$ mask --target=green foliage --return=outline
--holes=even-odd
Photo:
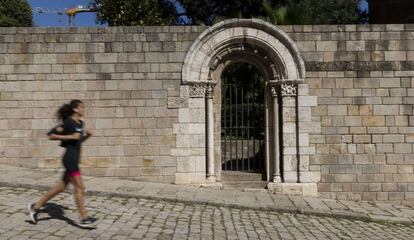
[[[360,13],[359,8],[359,0],[287,0],[287,5],[290,11],[293,20],[293,24],[348,24],[357,23],[359,18]]]
[[[202,25],[211,25],[221,20],[228,18],[247,18],[258,17],[262,11],[262,7],[261,0],[181,0],[179,1],[186,11],[186,15],[189,20],[189,24]]]
[[[185,24],[196,25],[211,25],[217,22],[230,18],[261,18],[274,24],[341,24],[361,22],[361,14],[358,7],[360,0],[94,0],[99,8],[97,20],[102,23],[108,22],[109,26],[138,25],[170,25],[179,24],[179,17],[176,11],[175,3],[181,4],[185,11],[183,14],[187,20]]]
[[[95,0],[95,2],[99,8],[97,16],[97,21],[101,23],[107,22],[110,26],[129,26],[162,25],[173,25],[177,23],[177,15],[175,7],[173,3],[167,0]]]
[[[26,0],[0,0],[0,27],[28,27],[33,25],[32,18],[32,14],[30,6]]]
[[[264,16],[259,17],[271,23],[277,25],[290,24],[294,21],[288,18],[291,16],[287,14],[290,13],[290,12],[286,6],[278,5],[280,6],[274,7],[273,7],[271,3],[267,0],[263,0],[262,5],[263,5],[264,15]]]
[[[259,17],[274,24],[336,24],[357,23],[360,17],[359,7],[359,0],[222,0],[181,0],[180,2],[186,11],[186,14],[190,21],[189,24],[204,25],[211,25],[218,21],[228,18],[246,18]]]

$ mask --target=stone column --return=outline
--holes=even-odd
[[[286,127],[284,125],[284,130],[283,134],[284,138],[283,147],[284,145],[283,167],[284,166],[283,170],[284,182],[298,183],[298,175],[297,171],[298,161],[298,147],[297,139],[298,141],[297,131],[298,123],[296,119],[296,104],[297,86],[297,82],[293,81],[280,81],[280,93],[282,98],[283,110],[283,120],[281,120]]]
[[[215,179],[214,162],[214,103],[213,99],[214,95],[214,90],[216,83],[214,82],[209,82],[207,83],[206,84],[206,91],[205,95],[206,101],[206,139],[207,147],[206,151],[207,165],[207,181],[210,182],[215,182],[216,178]]]
[[[278,89],[277,85],[271,85],[270,88],[272,98],[273,112],[272,110],[273,122],[272,124],[273,128],[273,153],[274,167],[273,182],[278,183],[282,182],[281,181],[280,172],[280,167],[279,146],[279,116],[278,95]]]

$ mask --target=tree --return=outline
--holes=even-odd
[[[246,18],[259,17],[268,21],[274,24],[338,24],[357,23],[360,15],[359,4],[359,0],[181,0],[180,2],[184,8],[190,24],[198,24],[212,25],[218,20],[222,20],[226,18]]]
[[[0,27],[27,27],[33,25],[32,18],[32,14],[30,6],[26,0],[0,0]]]
[[[293,22],[289,24],[353,24],[358,23],[359,18],[360,14],[359,5],[359,0],[287,0],[286,3],[289,13],[287,14],[291,16],[289,17]]]
[[[133,26],[156,25],[173,25],[177,23],[177,14],[175,6],[173,3],[167,0],[95,0],[96,5],[98,6],[97,21],[101,23],[107,22],[111,26]]]
[[[274,7],[273,7],[271,3],[267,0],[263,0],[262,4],[263,6],[264,12],[264,16],[261,16],[260,18],[269,22],[276,25],[290,24],[294,22],[291,18],[290,20],[291,15],[290,12],[286,6],[278,5],[280,6]]]
[[[203,25],[211,25],[221,20],[228,18],[247,18],[258,17],[263,12],[262,7],[261,0],[180,0],[179,2],[183,7],[189,20],[188,24]]]

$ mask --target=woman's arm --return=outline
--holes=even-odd
[[[80,140],[81,138],[81,134],[79,133],[75,133],[66,135],[54,134],[50,134],[49,137],[50,140]]]

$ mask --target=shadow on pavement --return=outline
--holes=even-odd
[[[64,221],[73,226],[76,227],[83,229],[94,229],[97,227],[85,227],[79,226],[76,222],[71,219],[64,216],[64,210],[70,209],[68,208],[63,206],[55,203],[46,203],[43,208],[42,207],[39,211],[39,215],[38,222],[52,219],[56,219]],[[50,216],[46,217],[39,217],[46,212]],[[27,222],[34,225],[34,223],[30,220],[26,220],[26,222]]]

